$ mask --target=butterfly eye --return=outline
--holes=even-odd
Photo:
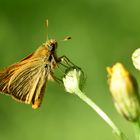
[[[54,51],[55,47],[55,44],[50,44],[48,47],[49,51]]]

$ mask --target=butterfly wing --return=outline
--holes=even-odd
[[[43,96],[47,79],[50,74],[50,67],[45,60],[40,57],[38,58],[32,56],[34,55],[30,55],[30,56],[15,64],[0,72],[0,91],[7,94],[12,96],[12,97],[18,101],[24,102],[28,104],[32,103],[32,107],[34,108],[38,108],[40,106]]]
[[[29,57],[30,58],[33,56],[31,55],[30,55],[28,56],[19,62],[10,66],[7,68],[1,71],[0,72],[0,91],[5,93],[8,94],[9,94],[8,90],[7,89],[8,83],[11,78],[14,74],[14,72],[15,74],[17,70],[20,69],[21,66],[27,63]]]

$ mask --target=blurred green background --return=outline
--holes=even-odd
[[[57,52],[58,56],[65,55],[73,62],[79,66],[82,67],[87,77],[87,79],[84,91],[90,98],[94,100],[131,139],[133,139],[133,132],[132,124],[123,119],[115,110],[108,89],[107,81],[106,66],[111,66],[116,62],[122,62],[139,80],[139,73],[134,68],[131,61],[131,55],[134,50],[140,46],[140,0],[79,0],[27,0],[22,1],[16,0],[0,0],[0,68],[5,67],[23,58],[34,51],[46,40],[46,33],[45,20],[49,18],[49,27],[48,32],[50,38],[55,38],[58,42],[58,47]],[[0,94],[0,140],[64,140],[111,140],[115,139],[110,128],[102,119],[77,97],[66,93],[63,88],[54,82],[48,82],[45,94],[41,108],[37,110],[33,110],[30,105],[26,105],[15,101],[9,97]],[[60,41],[67,35],[71,36],[72,40],[65,42]]]

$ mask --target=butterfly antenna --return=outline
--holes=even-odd
[[[66,36],[62,41],[66,41],[71,39],[71,37],[70,36]]]
[[[48,18],[46,21],[46,32],[47,30],[46,35],[46,42],[49,38],[48,37]]]

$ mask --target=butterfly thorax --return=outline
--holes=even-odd
[[[56,50],[57,46],[57,44],[56,40],[52,39],[49,40],[42,44],[44,45],[41,46],[35,51],[34,56],[38,56],[36,57],[40,56],[44,56],[49,57],[51,55],[55,55]]]

